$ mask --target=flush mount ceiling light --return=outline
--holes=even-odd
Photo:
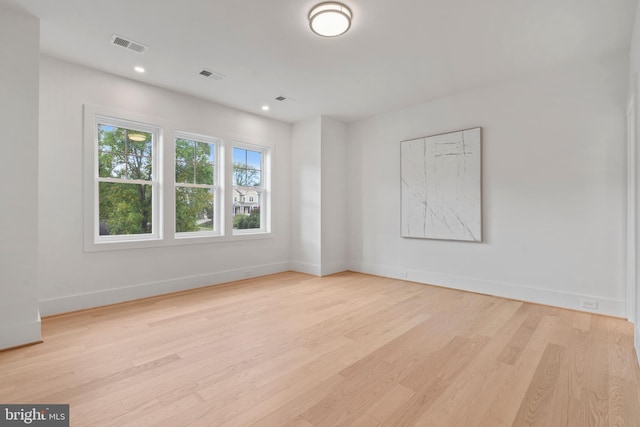
[[[334,37],[343,34],[351,27],[352,13],[350,9],[342,3],[334,2],[323,2],[313,7],[309,13],[308,19],[311,30],[318,35],[326,37]]]
[[[147,136],[142,134],[136,133],[130,133],[129,132],[128,137],[131,141],[140,142],[145,141],[147,138]]]

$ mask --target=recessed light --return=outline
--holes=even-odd
[[[134,66],[134,70],[139,73],[144,73],[145,71],[145,69],[144,68],[140,66],[136,66],[135,68]]]
[[[262,108],[263,111],[269,111],[270,107],[267,105],[263,105]]]

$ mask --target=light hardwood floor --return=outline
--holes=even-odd
[[[622,320],[348,272],[320,279],[292,272],[43,319],[44,343],[0,353],[0,403],[70,403],[72,426],[130,425],[145,426],[411,426],[640,426],[639,371],[633,350],[631,325]]]

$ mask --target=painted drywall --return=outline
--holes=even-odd
[[[347,127],[344,123],[323,115],[321,119],[321,217],[321,274],[326,275],[348,270],[348,255],[347,226],[348,218],[350,214],[347,209],[348,194],[347,189],[347,166],[349,162],[347,158]]]
[[[260,275],[289,270],[290,228],[290,125],[149,85],[44,56],[41,60],[40,90],[40,166],[39,170],[40,204],[38,220],[40,257],[38,265],[41,314],[46,315]],[[87,252],[83,250],[83,104],[91,104],[125,111],[135,114],[171,120],[179,130],[221,138],[228,142],[235,140],[272,145],[272,236],[265,239],[111,251]],[[205,78],[202,85],[209,85]]]
[[[626,122],[627,126],[627,151],[626,155],[627,163],[627,169],[626,230],[625,282],[627,289],[627,319],[634,324],[634,339],[637,347],[640,336],[638,326],[638,264],[637,260],[638,252],[638,220],[637,216],[638,208],[638,179],[637,168],[639,163],[638,154],[638,142],[636,134],[638,126],[637,99],[637,91],[633,85],[629,89],[629,98],[627,104]]]
[[[627,303],[628,309],[627,318],[634,326],[634,342],[636,349],[636,354],[640,363],[640,315],[640,264],[638,260],[640,236],[640,221],[637,216],[640,211],[640,176],[638,172],[640,165],[640,143],[638,133],[640,129],[640,113],[638,109],[640,92],[637,83],[630,86],[627,108],[627,217],[627,225],[626,236],[627,240],[626,267]],[[632,74],[634,81],[638,79],[638,70],[635,70]],[[634,48],[640,49],[640,45],[636,44]]]
[[[596,299],[599,305],[597,313],[625,316],[624,253],[625,159],[625,101],[627,94],[628,52],[619,52],[599,59],[536,73],[424,104],[376,116],[350,125],[348,150],[349,236],[351,269],[391,277],[406,277],[410,280],[577,309],[581,309],[580,298]],[[482,190],[483,243],[474,243],[400,238],[400,140],[481,126],[483,130]]]
[[[629,65],[629,84],[630,90],[635,90],[637,87],[637,77],[636,75],[640,69],[640,2],[636,8],[636,12],[629,53],[630,58]]]
[[[629,134],[634,133],[628,141],[628,174],[627,225],[627,284],[630,288],[627,294],[636,300],[628,303],[636,308],[631,310],[627,318],[634,324],[634,337],[636,352],[640,363],[640,266],[638,259],[640,236],[640,225],[638,221],[638,214],[640,210],[640,175],[637,171],[640,167],[640,140],[639,136],[640,126],[639,92],[640,64],[640,4],[636,12],[635,22],[630,49],[628,107],[634,115],[628,118],[628,124]]]
[[[298,123],[293,125],[292,133],[291,164],[292,181],[291,208],[292,215],[291,226],[291,246],[292,268],[297,271],[320,276],[341,272],[348,269],[347,217],[347,189],[346,185],[347,153],[346,146],[347,125],[332,118],[321,116]]]
[[[322,217],[321,204],[322,175],[321,166],[321,132],[322,120],[320,116],[293,125],[291,143],[291,252],[292,268],[297,271],[315,275],[321,275],[322,251],[321,235]]]
[[[2,205],[0,212],[0,325],[0,349],[8,348],[39,341],[41,337],[37,293],[38,217],[38,134],[39,20],[19,12],[0,7],[0,56],[2,63],[0,70],[0,116],[2,120],[2,133],[3,161],[0,170],[0,198]]]

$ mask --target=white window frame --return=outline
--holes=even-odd
[[[174,121],[132,113],[117,109],[89,104],[83,105],[83,239],[85,252],[121,250],[200,244],[215,244],[235,241],[268,239],[273,237],[271,210],[272,153],[276,148],[259,140],[248,142],[246,136],[215,131],[206,127],[189,132],[179,130]],[[143,235],[109,236],[100,236],[99,231],[98,150],[97,117],[107,117],[127,128],[148,132],[155,129],[152,162],[154,182],[152,188],[153,194],[152,233]],[[185,233],[175,233],[175,179],[175,138],[180,135],[197,136],[193,139],[211,138],[217,143],[217,207],[218,233],[196,232],[192,235]],[[260,202],[261,216],[261,229],[233,230],[233,181],[232,177],[233,147],[262,152],[262,193]],[[205,135],[217,134],[214,138]]]
[[[261,185],[258,192],[258,201],[260,208],[260,228],[252,229],[233,229],[233,219],[231,219],[230,224],[233,236],[265,235],[271,233],[271,217],[270,213],[271,205],[271,148],[267,146],[248,143],[235,140],[231,144],[230,151],[231,160],[230,164],[231,174],[233,167],[233,149],[236,148],[253,151],[261,153]],[[233,192],[233,180],[231,177],[230,186],[230,191]],[[232,217],[233,206],[228,211]]]
[[[174,214],[173,226],[174,237],[178,239],[206,237],[219,236],[224,234],[224,222],[221,214],[224,201],[222,197],[224,185],[223,174],[224,169],[220,160],[224,155],[224,141],[220,138],[180,131],[176,131],[174,135],[172,148],[173,156],[173,162],[174,168],[176,163],[175,152],[175,143],[177,139],[185,139],[214,145],[214,170],[213,185],[177,183],[175,175],[175,168],[173,173],[174,191],[174,195],[173,210],[175,215],[177,206],[175,200],[175,192],[178,187],[191,188],[208,188],[213,190],[214,202],[213,211],[214,219],[213,223],[214,227],[213,231],[179,232],[176,229],[176,219]]]
[[[85,155],[85,250],[93,250],[127,248],[154,245],[163,238],[162,222],[162,193],[161,184],[162,170],[161,153],[163,130],[161,126],[153,124],[153,120],[146,117],[100,107],[85,105],[84,111]],[[151,185],[152,193],[152,232],[147,234],[123,235],[99,235],[99,182],[108,182],[134,184]],[[99,143],[98,128],[101,124],[143,132],[152,133],[152,181],[99,177]]]

